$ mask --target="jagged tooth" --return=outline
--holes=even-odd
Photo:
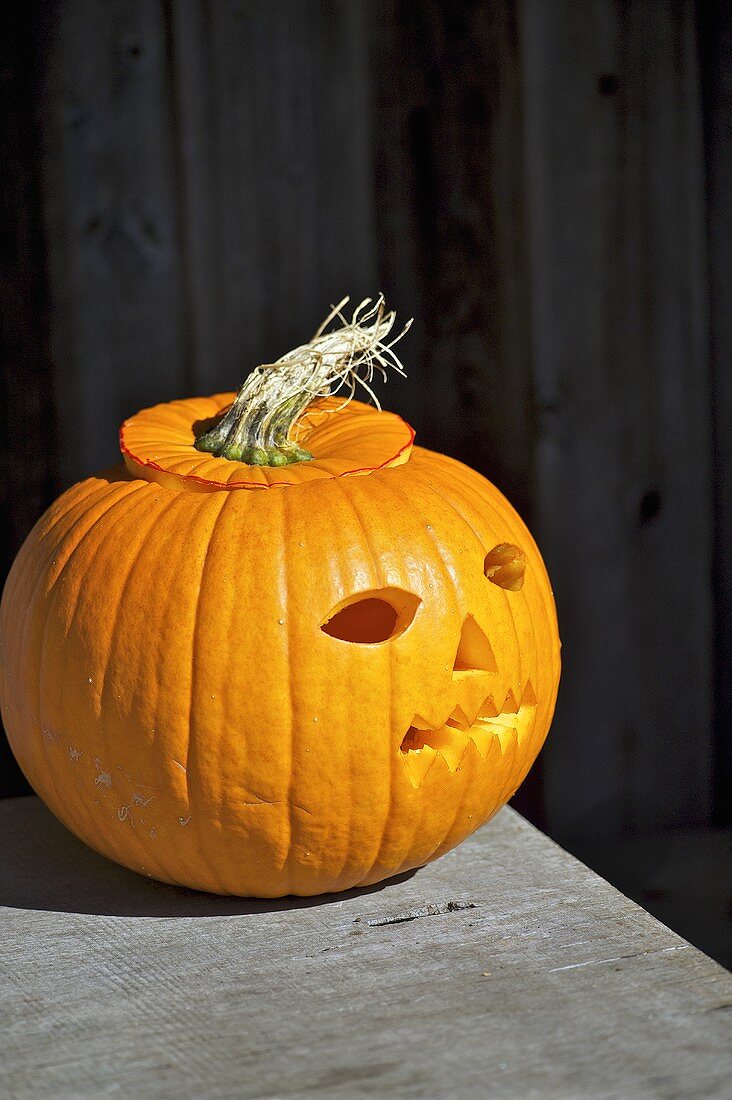
[[[497,711],[495,717],[500,718],[501,716],[506,714],[506,704],[508,700],[510,706],[509,692],[505,692],[501,697],[500,707],[498,707],[498,703],[496,701]]]
[[[485,699],[478,711],[478,720],[481,721],[495,716],[500,712],[496,706],[493,694],[491,692]]]
[[[501,751],[505,752],[514,738],[518,742],[518,732],[515,726],[493,722],[490,724],[486,723],[486,731],[499,740]]]
[[[428,745],[420,749],[412,750],[407,753],[399,753],[410,782],[415,789],[423,783],[429,771],[438,758],[438,752]]]
[[[468,758],[471,753],[476,753],[476,747],[474,742],[467,731],[458,762],[455,770],[458,771],[464,766]]]
[[[412,726],[418,729],[432,731],[440,729],[447,723],[451,716],[451,711],[449,703],[443,707],[427,712],[427,717],[423,714],[416,714],[412,721]]]
[[[495,691],[496,677],[495,673],[480,671],[459,671],[453,674],[453,685],[456,692],[455,697],[472,722],[489,691]]]
[[[530,680],[527,680],[521,695],[521,706],[537,706],[537,698],[532,684]]]
[[[439,754],[445,762],[450,772],[454,773],[463,757],[468,744],[468,734],[455,728],[447,727],[449,731],[449,736],[445,736],[444,741],[440,744],[435,746]]]
[[[515,792],[518,785],[516,771],[516,756],[518,749],[519,742],[518,738],[513,738],[505,747],[501,747],[503,760],[502,761],[506,769],[505,774],[505,781],[501,789],[500,800],[504,801],[511,797]]]
[[[471,733],[468,735],[466,748],[461,761],[460,767],[468,767],[471,763],[475,765],[485,760],[485,757],[481,754]]]
[[[480,755],[474,745],[475,758],[478,763],[482,763],[483,773],[490,772],[490,783],[493,788],[497,782],[499,782],[504,769],[504,756],[499,738],[492,734],[488,735],[486,730],[487,737],[489,738],[486,742],[486,750],[485,755]]]
[[[443,755],[437,749],[432,764],[424,770],[424,773],[417,779],[416,788],[436,787],[444,791],[444,784],[451,779],[452,773]]]
[[[468,745],[468,735],[465,730],[453,724],[445,725],[439,729],[421,729],[413,724],[402,742],[401,754],[413,786],[419,786],[424,779],[426,772],[434,762],[434,753],[439,756],[449,773],[453,774],[459,766]]]
[[[454,726],[462,729],[466,729],[473,723],[464,709],[458,705],[454,709],[447,721],[446,725],[450,725],[454,723]]]
[[[513,691],[510,688],[507,692],[501,712],[505,714],[516,714],[519,709],[519,703]]]
[[[474,725],[469,732],[469,736],[481,758],[485,760],[489,751],[491,742],[495,735],[493,730],[485,723]]]

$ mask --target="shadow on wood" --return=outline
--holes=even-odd
[[[417,872],[411,871],[371,887],[331,895],[261,899],[216,896],[147,879],[108,860],[89,848],[75,837],[35,798],[16,799],[0,808],[0,822],[11,813],[20,826],[13,830],[13,842],[0,852],[0,906],[18,909],[125,917],[209,917],[281,912],[331,904],[337,901],[371,895],[389,886],[408,881]]]

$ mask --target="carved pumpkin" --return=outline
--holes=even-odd
[[[285,429],[277,422],[267,440],[238,431],[240,461],[195,448],[196,439],[242,398],[224,394],[157,406],[126,421],[120,436],[126,465],[73,486],[54,503],[30,533],[9,575],[0,609],[0,701],[11,746],[32,786],[67,827],[101,853],[143,874],[207,891],[255,896],[306,895],[369,884],[430,861],[454,846],[495,813],[517,789],[540,748],[551,721],[559,677],[559,647],[552,594],[539,552],[517,513],[485,478],[450,458],[413,446],[413,432],[400,418],[354,401],[322,396]],[[393,319],[380,309],[359,319],[378,353]]]

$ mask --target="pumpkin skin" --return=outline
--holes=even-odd
[[[31,531],[10,572],[0,606],[0,705],[13,752],[33,788],[71,831],[107,857],[150,877],[214,893],[258,896],[309,895],[368,885],[438,858],[491,817],[518,788],[544,741],[553,713],[559,678],[559,644],[553,598],[542,559],[524,523],[499,491],[482,476],[454,460],[412,445],[411,428],[354,401],[322,428],[343,460],[305,462],[255,475],[259,492],[232,473],[228,460],[190,453],[193,425],[225,407],[232,394],[156,407],[153,430],[134,419],[122,427],[125,465],[74,485],[54,503]],[[368,462],[349,458],[355,422]],[[519,571],[501,564],[504,545],[518,549]],[[154,435],[160,427],[175,453],[166,452]]]

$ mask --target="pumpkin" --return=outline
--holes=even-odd
[[[394,321],[379,298],[333,332],[321,328],[313,341],[250,376],[241,391],[162,404],[130,418],[121,429],[123,465],[75,484],[46,511],[29,535],[9,573],[0,608],[0,697],[3,721],[16,758],[34,789],[69,829],[102,854],[144,875],[209,892],[268,897],[317,894],[371,884],[438,858],[490,818],[518,788],[544,741],[553,713],[559,677],[559,643],[551,588],[536,544],[514,509],[488,480],[457,461],[414,445],[414,432],[401,418],[365,403],[329,395],[334,380],[369,387],[374,370],[399,363],[386,338]]]

